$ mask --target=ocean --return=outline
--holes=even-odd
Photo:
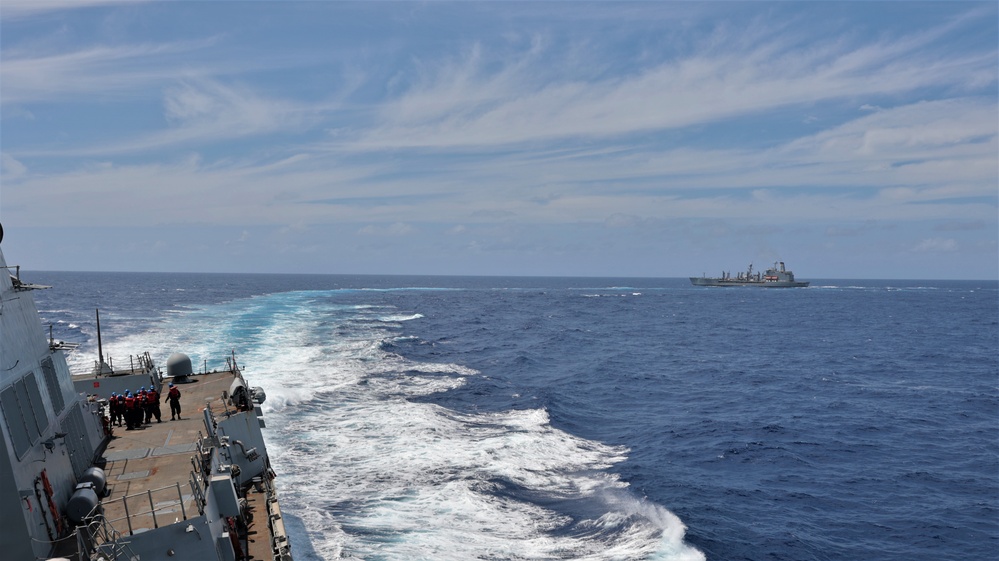
[[[100,308],[104,352],[118,366],[146,350],[160,366],[174,352],[186,352],[197,367],[219,368],[233,351],[250,382],[266,389],[265,430],[296,560],[792,560],[982,560],[999,558],[999,289],[996,281],[928,281],[814,280],[804,289],[695,288],[685,279],[532,278],[21,272],[24,281],[54,286],[33,292],[44,323],[57,339],[82,344],[68,359],[72,371],[88,370],[97,357],[95,309]]]

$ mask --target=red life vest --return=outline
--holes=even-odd
[[[126,397],[125,400],[125,405],[127,409],[134,409],[135,407],[135,398],[133,397]]]
[[[154,390],[150,390],[147,394],[147,398],[151,403],[155,403],[158,402],[158,397],[159,397],[158,393]]]
[[[175,400],[179,400],[180,396],[180,394],[179,390],[175,386],[174,388],[170,388],[168,395],[171,399]]]

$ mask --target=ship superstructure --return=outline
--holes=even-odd
[[[3,529],[5,558],[26,560],[50,557],[55,547],[73,533],[73,528],[64,515],[77,486],[87,470],[95,464],[106,442],[100,406],[75,392],[62,350],[52,345],[43,330],[30,292],[37,287],[21,282],[18,276],[13,277],[0,251],[0,414],[0,525]]]

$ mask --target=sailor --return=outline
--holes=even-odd
[[[116,410],[117,414],[116,419],[119,427],[123,426],[125,411],[125,397],[124,392],[116,395]]]
[[[116,422],[120,427],[120,409],[116,392],[112,392],[108,400],[110,418],[110,422],[113,426]]]
[[[121,427],[123,422],[127,422],[126,415],[126,408],[125,403],[126,397],[124,392],[119,394],[117,399],[118,401],[118,407],[119,415],[118,419],[119,425]]]
[[[157,423],[163,422],[161,420],[161,413],[159,399],[159,395],[154,386],[151,386],[147,394],[147,402],[149,406],[149,413],[146,414],[156,417]]]
[[[180,400],[181,394],[178,388],[171,382],[168,386],[169,388],[166,398],[170,402],[171,414],[171,420],[180,419],[181,411]]]
[[[151,421],[151,412],[148,398],[148,394],[144,386],[141,387],[137,398],[137,402],[139,406],[140,414],[139,413],[140,424],[149,424]]]
[[[126,426],[126,430],[133,430],[135,427],[135,421],[136,401],[130,390],[127,390],[125,394],[125,409],[124,413]]]
[[[131,411],[132,423],[134,429],[141,428],[143,421],[143,403],[141,397],[141,395],[138,391],[132,394],[133,402],[133,406]]]

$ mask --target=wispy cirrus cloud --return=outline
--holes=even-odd
[[[0,67],[0,79],[3,83],[3,94],[0,101],[3,105],[77,99],[80,95],[95,96],[102,99],[133,99],[138,95],[144,95],[148,88],[163,85],[184,77],[196,78],[201,75],[215,74],[216,70],[209,70],[196,63],[182,62],[185,57],[201,51],[216,43],[217,37],[193,41],[116,45],[100,45],[61,52],[40,54],[37,47],[29,50],[15,47],[4,50]]]
[[[270,134],[300,132],[315,125],[331,106],[262,96],[251,88],[225,84],[211,80],[185,80],[164,89],[162,98],[163,118],[168,126],[157,130],[138,132],[135,136],[67,148],[36,150],[22,150],[18,154],[28,157],[109,157],[117,155],[143,153],[166,148],[198,149],[228,140],[258,137]]]
[[[545,41],[538,40],[518,56],[500,63],[485,54],[485,47],[476,44],[461,61],[449,61],[435,69],[425,68],[421,79],[411,89],[384,103],[379,115],[381,122],[361,134],[356,149],[403,147],[437,148],[501,145],[571,137],[608,137],[693,126],[794,105],[806,105],[835,100],[899,94],[944,86],[961,90],[996,82],[995,52],[972,53],[939,51],[925,48],[953,31],[958,24],[950,21],[936,28],[898,40],[853,44],[846,41],[831,41],[801,49],[797,41],[771,37],[760,39],[736,35],[719,38],[705,51],[648,65],[637,72],[591,80],[572,80],[573,71],[565,67],[571,59],[553,61],[551,55],[540,56]],[[601,53],[595,50],[589,57],[572,56],[599,66]]]
[[[972,97],[913,103],[872,113],[810,136],[793,141],[771,153],[772,162],[799,166],[812,180],[802,177],[800,185],[838,186],[879,185],[885,187],[902,185],[917,187],[945,185],[955,188],[959,186],[979,195],[988,194],[988,186],[995,177],[999,112],[993,100],[983,97]]]
[[[323,111],[330,109],[324,104],[315,104],[263,96],[246,87],[233,86],[210,80],[185,81],[165,90],[163,103],[166,120],[171,124],[171,128],[144,136],[125,145],[114,147],[102,147],[104,151],[146,150],[162,146],[210,143],[229,139],[263,135],[280,132],[299,131],[312,125]]]
[[[81,10],[89,8],[121,6],[130,4],[135,5],[149,0],[5,0],[0,6],[0,16],[5,20],[13,20],[42,15],[49,13],[64,12],[68,10]]]

